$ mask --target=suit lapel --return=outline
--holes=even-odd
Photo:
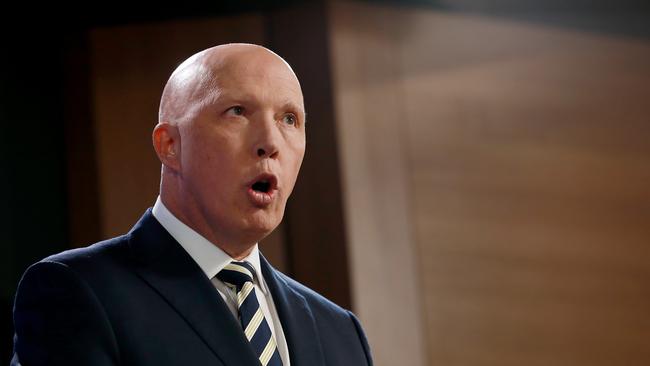
[[[129,241],[136,265],[136,272],[167,301],[204,341],[226,366],[260,366],[256,357],[240,326],[212,284],[198,266],[187,253],[159,223],[149,209],[131,231]]]
[[[287,342],[292,366],[314,366],[325,365],[324,356],[314,317],[304,297],[291,288],[281,274],[270,265],[261,254],[260,259],[263,275],[270,290],[278,313]]]

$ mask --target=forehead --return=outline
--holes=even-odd
[[[255,57],[241,57],[232,59],[222,63],[213,69],[214,85],[215,90],[218,94],[218,99],[235,98],[254,98],[261,102],[278,103],[291,103],[303,108],[303,98],[299,82],[287,64],[277,57],[270,57],[266,55]]]

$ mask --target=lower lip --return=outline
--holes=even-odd
[[[275,196],[275,191],[271,190],[268,192],[262,192],[254,190],[249,187],[247,191],[249,198],[254,205],[262,208],[267,206],[271,204]]]

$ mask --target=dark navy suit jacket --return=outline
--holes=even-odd
[[[260,366],[239,324],[202,270],[158,222],[149,209],[128,234],[84,248],[69,251],[49,257],[31,266],[24,275],[17,291],[14,310],[15,337],[13,365],[157,365]],[[262,272],[272,294],[286,338],[293,366],[344,365],[373,365],[364,333],[355,316],[271,267],[261,256]]]

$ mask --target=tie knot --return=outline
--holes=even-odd
[[[253,267],[250,263],[246,262],[237,262],[233,261],[227,265],[218,273],[216,277],[220,280],[225,283],[236,287],[238,292],[243,287],[246,282],[253,282],[253,278],[255,271]]]

